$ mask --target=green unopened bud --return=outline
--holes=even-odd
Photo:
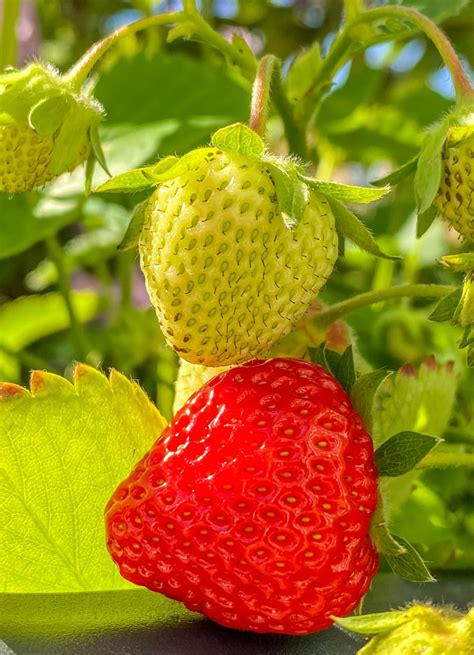
[[[470,610],[466,616],[447,608],[437,608],[419,605],[415,605],[405,610],[340,619],[336,618],[336,623],[348,630],[371,638],[369,642],[358,651],[358,655],[427,655],[471,655],[474,651],[474,610]]]
[[[84,90],[77,92],[70,83],[51,67],[33,63],[23,69],[7,72],[0,76],[0,191],[11,193],[23,192],[40,186],[66,171],[71,171],[87,159],[91,151],[91,142],[97,141],[96,129],[104,113],[101,105]]]

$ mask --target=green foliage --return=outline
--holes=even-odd
[[[260,136],[250,129],[245,125],[241,123],[236,124],[224,127],[219,130],[212,135],[211,142],[213,146],[224,151],[237,153],[248,156],[257,156],[263,153],[264,147],[264,143]]]
[[[401,432],[387,439],[375,452],[375,459],[378,472],[380,476],[396,477],[412,470],[422,459],[427,454],[436,446],[439,441],[435,438],[428,435],[424,435],[419,433],[406,431],[407,432]]]
[[[140,388],[115,371],[107,378],[95,369],[79,364],[75,370],[73,384],[54,374],[37,371],[32,375],[29,390],[7,383],[0,385],[0,419],[2,424],[0,481],[2,545],[2,590],[10,592],[65,592],[115,589],[127,586],[118,574],[106,551],[103,536],[103,511],[106,503],[116,486],[160,434],[165,422]]]
[[[411,544],[405,539],[397,535],[392,535],[395,539],[406,551],[398,554],[386,554],[386,558],[393,572],[402,577],[413,581],[426,582],[434,582],[435,580],[431,575],[425,564],[419,554]]]
[[[76,319],[89,363],[111,366],[138,380],[157,402],[162,415],[171,419],[177,359],[164,340],[147,299],[133,250],[143,221],[143,208],[154,187],[187,169],[210,144],[263,160],[274,180],[280,210],[289,229],[301,218],[311,193],[323,194],[335,215],[343,254],[322,294],[325,306],[404,283],[444,284],[454,288],[439,301],[407,297],[362,308],[319,333],[310,322],[322,310],[318,302],[288,339],[297,342],[300,356],[310,342],[309,356],[338,378],[373,436],[379,471],[384,476],[372,536],[384,558],[400,575],[420,581],[432,580],[423,559],[433,568],[474,568],[472,473],[460,470],[428,471],[412,470],[442,436],[435,454],[470,455],[474,433],[473,378],[465,363],[474,365],[474,327],[472,323],[472,280],[459,275],[472,271],[472,249],[441,224],[432,206],[442,174],[441,154],[452,108],[436,49],[408,20],[393,18],[355,27],[343,48],[332,40],[340,29],[341,3],[322,3],[316,15],[290,3],[239,1],[233,19],[208,16],[221,33],[206,41],[190,18],[169,35],[160,27],[119,41],[94,70],[95,95],[107,110],[104,121],[89,126],[87,112],[72,112],[69,93],[14,94],[26,80],[24,70],[7,73],[12,89],[0,78],[0,129],[23,118],[39,135],[56,135],[59,142],[54,164],[58,172],[75,156],[86,131],[98,166],[78,169],[33,192],[12,197],[0,193],[0,378],[25,384],[31,368],[68,372],[78,355],[71,318]],[[33,593],[124,588],[103,546],[102,509],[113,488],[160,433],[165,423],[137,386],[114,372],[109,380],[92,368],[78,366],[73,385],[49,373],[34,373],[31,392],[11,384],[0,385],[0,414],[2,538],[1,561],[4,589],[14,593],[6,606],[7,632],[20,631],[18,608],[33,608]],[[113,1],[72,3],[67,12],[57,0],[36,2],[44,39],[39,56],[66,68],[113,23],[122,21],[124,4]],[[67,611],[51,602],[58,631],[127,622],[132,615],[156,613],[171,624],[189,614],[163,598],[125,590],[110,609],[101,594],[68,594]],[[471,67],[474,5],[466,0],[391,0],[371,5],[416,7],[442,26]],[[285,60],[281,81],[274,75],[268,124],[264,139],[247,128],[252,72],[261,47]],[[399,613],[340,621],[366,635],[401,625]],[[44,241],[55,234],[62,247],[62,267],[51,260]],[[38,633],[52,618],[46,611],[29,618]],[[130,0],[126,8],[149,13],[153,3]],[[362,3],[345,4],[347,21],[353,20]],[[341,353],[330,349],[321,340],[337,344],[343,329]],[[458,356],[457,345],[466,348],[467,359]],[[102,194],[85,198],[85,187]],[[383,43],[382,49],[367,49],[367,45]]]

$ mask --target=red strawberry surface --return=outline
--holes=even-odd
[[[191,397],[127,480],[120,485],[106,507],[107,545],[124,578],[184,603],[191,610],[200,612],[224,626],[259,632],[306,634],[329,627],[332,615],[343,616],[352,612],[368,588],[378,566],[378,556],[368,534],[370,520],[376,506],[377,486],[372,440],[339,383],[321,367],[300,360],[276,359],[264,361],[256,360],[219,374]]]

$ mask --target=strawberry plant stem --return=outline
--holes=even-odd
[[[334,304],[313,317],[310,322],[316,327],[321,329],[325,328],[338,319],[355,310],[367,306],[386,300],[401,297],[441,298],[454,291],[455,287],[445,285],[429,284],[408,284],[386,289],[379,289],[357,295],[347,300]]]
[[[365,10],[364,4],[364,0],[344,0],[345,22],[349,23]]]
[[[264,137],[270,97],[271,84],[274,73],[280,73],[276,68],[277,58],[272,55],[266,55],[259,62],[255,79],[252,90],[251,107],[249,123],[249,127],[262,137]]]
[[[182,12],[169,13],[154,15],[124,26],[113,32],[101,40],[92,45],[89,49],[65,75],[65,79],[69,80],[73,88],[79,90],[90,73],[96,64],[107,51],[124,37],[145,29],[151,27],[170,24],[174,23],[183,22],[188,18],[186,14]]]
[[[412,8],[395,5],[388,7],[380,7],[367,11],[359,16],[352,22],[352,26],[362,23],[375,22],[381,19],[399,18],[408,22],[414,25],[424,32],[429,39],[433,42],[450,73],[455,88],[458,101],[465,98],[474,98],[474,92],[473,88],[457,54],[447,36],[440,30],[436,24],[418,10]]]
[[[17,37],[16,32],[17,24],[20,13],[21,4],[20,0],[4,0],[3,5],[3,14],[1,24],[0,55],[0,72],[7,67],[17,65]]]
[[[75,355],[79,361],[85,361],[89,349],[85,333],[75,310],[72,298],[72,292],[69,272],[66,265],[63,251],[55,234],[46,239],[47,246],[49,255],[57,270],[58,276],[58,287],[60,292],[63,297],[69,317],[71,332],[75,347]]]
[[[426,456],[419,463],[416,468],[423,469],[434,469],[460,467],[474,469],[474,454],[470,453],[447,453],[440,452],[436,453],[431,453]]]

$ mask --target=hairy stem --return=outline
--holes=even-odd
[[[3,12],[1,28],[0,53],[0,72],[7,67],[17,65],[17,37],[16,30],[18,21],[20,14],[21,4],[20,0],[3,0]]]
[[[465,98],[474,98],[474,92],[473,88],[457,54],[449,39],[439,27],[432,21],[418,10],[397,5],[392,5],[389,7],[379,7],[366,12],[362,14],[353,21],[352,26],[362,23],[375,22],[381,19],[399,18],[406,21],[419,28],[433,42],[451,75],[456,92],[458,101]]]
[[[447,295],[453,291],[455,287],[445,285],[429,284],[407,284],[385,289],[380,289],[363,293],[341,302],[334,304],[313,317],[310,321],[317,327],[323,329],[338,319],[355,310],[367,306],[386,300],[402,297],[437,298],[441,298]]]
[[[92,45],[89,49],[64,76],[76,90],[80,88],[94,67],[105,53],[113,46],[123,38],[137,32],[151,27],[176,23],[183,22],[189,18],[184,12],[169,13],[154,15],[124,26]]]
[[[63,251],[55,234],[47,238],[46,242],[50,258],[56,267],[58,275],[58,287],[60,292],[63,297],[70,320],[70,327],[75,349],[75,356],[80,361],[85,361],[89,350],[86,336],[82,325],[77,315],[73,303],[69,272],[66,265]]]
[[[249,123],[249,127],[262,137],[264,137],[270,99],[270,94],[273,75],[275,71],[277,60],[275,56],[271,55],[266,55],[259,62],[255,79],[252,90],[251,107]]]
[[[468,453],[450,453],[437,452],[431,453],[424,457],[418,464],[416,468],[423,469],[433,469],[458,467],[474,469],[474,454]]]

